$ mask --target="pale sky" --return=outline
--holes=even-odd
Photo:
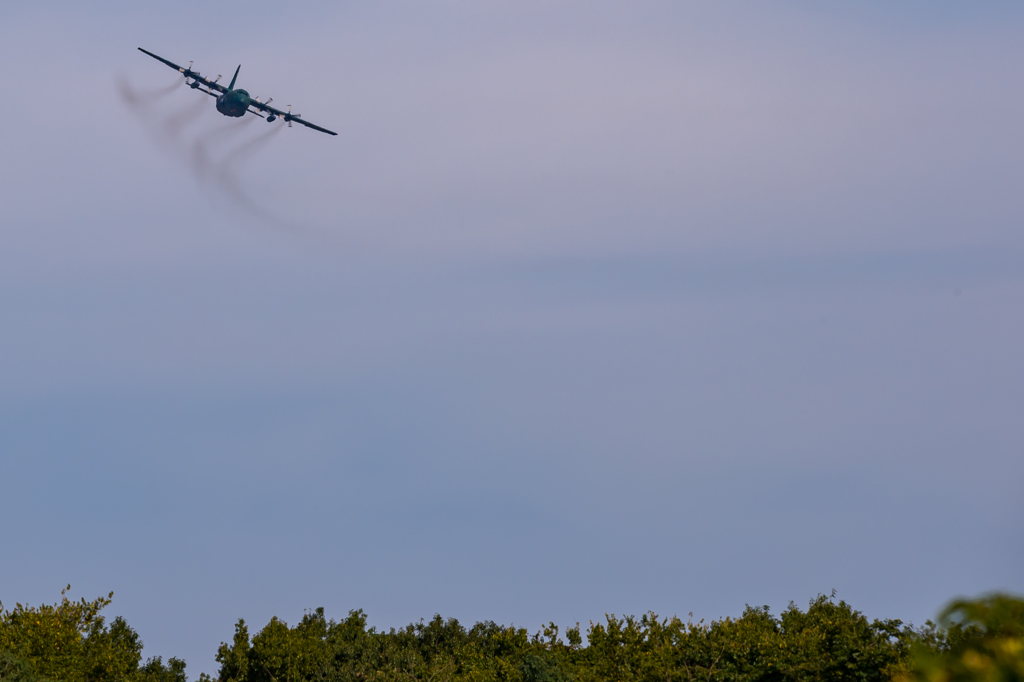
[[[145,655],[184,656],[190,676],[216,671],[215,650],[241,616],[256,630],[276,614],[291,624],[317,605],[336,618],[363,607],[377,627],[399,626],[434,614],[536,627],[647,611],[712,618],[739,614],[746,602],[780,609],[832,590],[868,615],[924,622],[953,597],[997,589],[1024,592],[1024,191],[1024,7],[1015,3],[875,3],[848,10],[813,3],[515,2],[270,3],[8,3],[0,9],[0,48],[7,112],[0,149],[0,602],[53,603],[69,581],[75,598],[116,592],[110,615],[123,614],[146,642]],[[239,85],[340,134],[227,118],[138,46],[226,81],[241,62]]]

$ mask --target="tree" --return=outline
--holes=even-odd
[[[971,600],[955,600],[940,615],[938,626],[931,623],[920,633],[915,648],[915,664],[913,670],[903,676],[904,682],[1024,682],[1024,599],[1004,594],[994,594]]]
[[[33,607],[18,603],[13,610],[5,610],[0,603],[0,678],[6,681],[37,682],[52,680],[63,682],[111,682],[151,680],[155,682],[186,682],[184,662],[173,658],[165,665],[160,658],[150,659],[143,668],[139,666],[143,645],[137,633],[121,618],[117,617],[108,625],[100,613],[111,601],[113,594],[90,601],[71,601],[67,596],[69,585],[61,593],[62,600],[58,604]]]

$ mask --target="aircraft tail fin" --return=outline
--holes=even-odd
[[[238,74],[240,70],[240,64],[236,69],[236,71],[228,87],[229,92],[230,91],[234,89],[235,84]]]

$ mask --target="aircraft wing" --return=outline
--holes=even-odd
[[[336,137],[337,133],[314,124],[301,118],[301,115],[279,110],[255,99],[250,102],[250,106],[274,116],[279,117],[288,122],[295,122],[310,128]]]
[[[139,46],[139,50],[183,74],[186,79],[191,78],[199,84],[205,85],[211,95],[215,92],[223,93],[227,91],[225,87],[212,80],[204,77],[198,72],[191,69],[191,62],[188,68],[182,67],[174,63],[144,49]],[[193,86],[198,88],[198,84]]]

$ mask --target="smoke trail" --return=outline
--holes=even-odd
[[[214,186],[221,196],[250,215],[274,227],[294,231],[295,227],[260,205],[244,191],[240,175],[243,162],[265,146],[286,126],[272,123],[272,129],[231,148],[220,156],[215,152],[226,143],[250,129],[256,116],[249,116],[190,135],[185,134],[187,128],[201,117],[205,109],[212,104],[204,97],[198,98],[183,108],[168,113],[163,110],[163,99],[181,86],[183,80],[166,87],[148,90],[135,88],[122,78],[118,78],[117,87],[122,101],[141,121],[161,146],[184,161],[202,187]]]
[[[280,133],[284,125],[272,125],[272,129],[237,146],[225,155],[212,169],[212,178],[225,194],[229,198],[238,206],[246,210],[253,215],[272,224],[277,227],[289,229],[292,227],[285,221],[259,205],[242,190],[238,172],[238,164],[245,159],[267,145],[273,137]]]
[[[122,100],[142,121],[154,136],[164,143],[173,143],[185,127],[201,115],[205,104],[202,100],[197,100],[184,108],[169,114],[155,114],[154,107],[164,97],[180,87],[183,81],[167,87],[148,91],[137,90],[121,77],[117,79],[117,88]]]
[[[255,118],[247,117],[241,122],[233,122],[227,125],[218,127],[200,135],[193,143],[189,160],[194,171],[199,175],[205,177],[209,175],[213,163],[210,158],[210,152],[218,143],[222,143],[231,139],[247,129]]]
[[[225,156],[220,165],[223,170],[227,169],[264,146],[269,142],[271,138],[280,132],[284,126],[279,124],[277,125],[272,124],[272,129],[252,139],[245,142],[237,147]]]
[[[212,182],[230,202],[254,216],[279,228],[292,229],[290,225],[284,220],[259,204],[243,190],[239,173],[241,169],[239,163],[268,144],[271,138],[277,135],[283,126],[275,125],[268,131],[254,138],[245,141],[233,148],[216,161],[211,158],[210,150],[218,144],[237,135],[250,127],[256,117],[246,117],[242,121],[205,133],[197,138],[192,146],[190,158],[191,165],[198,177]]]
[[[148,103],[158,101],[183,85],[185,81],[176,79],[174,83],[163,88],[159,88],[146,90],[140,90],[132,88],[127,82],[122,79],[118,79],[117,85],[120,93],[125,102],[133,106],[144,106]]]
[[[201,100],[197,100],[194,104],[184,108],[169,116],[163,123],[163,130],[172,140],[176,139],[185,127],[199,118],[206,108],[206,103]]]

